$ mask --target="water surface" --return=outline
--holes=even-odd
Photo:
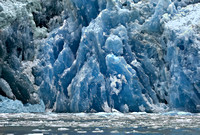
[[[14,134],[18,135],[27,134],[32,135],[55,134],[71,135],[76,134],[85,134],[89,135],[98,134],[112,134],[121,135],[125,134],[142,135],[146,134],[149,135],[195,135],[200,135],[200,114],[193,114],[181,112],[172,112],[170,113],[155,114],[139,113],[130,113],[126,114],[118,113],[98,113],[88,114],[84,113],[70,114],[69,113],[63,114],[45,113],[47,114],[30,114],[26,113],[12,114],[0,114],[0,134]]]

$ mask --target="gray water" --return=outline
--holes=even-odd
[[[91,114],[81,113],[74,114],[76,113],[68,114],[70,113],[62,114],[47,113],[45,114],[27,114],[23,113],[15,114],[0,114],[0,135],[9,134],[9,135],[13,134],[20,135],[25,134],[34,135],[53,134],[64,135],[83,134],[87,135],[100,134],[112,134],[121,135],[125,134],[142,135],[188,135],[200,135],[200,114],[195,114],[180,112],[171,112],[169,113],[148,114],[146,113],[130,113],[126,114],[118,113],[95,113]]]

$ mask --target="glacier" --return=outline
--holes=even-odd
[[[160,112],[177,111],[200,112],[200,52],[200,0],[89,0],[42,0],[9,0],[0,2],[0,112],[43,112],[49,110],[56,112],[111,112],[115,110],[126,113],[129,112]]]

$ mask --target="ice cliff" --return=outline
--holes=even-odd
[[[5,1],[0,1],[0,98],[0,112],[44,112],[46,108],[56,112],[97,112],[104,111],[109,112],[115,109],[121,112],[163,112],[172,110],[176,110],[194,112],[200,112],[200,12],[200,0],[88,0],[9,0]]]

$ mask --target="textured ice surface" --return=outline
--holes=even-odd
[[[32,11],[34,11],[38,8],[40,4],[35,1],[23,1],[10,0],[6,1],[1,1],[0,4],[0,77],[1,81],[0,86],[0,91],[1,95],[8,97],[15,100],[15,99],[19,100],[20,103],[2,98],[2,107],[1,111],[6,112],[6,110],[15,112],[30,112],[28,107],[26,111],[23,110],[23,105],[28,103],[35,104],[40,104],[40,99],[37,92],[34,88],[34,86],[30,79],[29,75],[32,73],[30,72],[27,74],[23,71],[30,68],[26,67],[23,67],[22,63],[26,61],[33,61],[35,56],[36,42],[37,38],[45,37],[45,28],[36,28],[35,23],[33,19]],[[20,109],[15,111],[15,109],[13,110],[6,109],[6,107],[14,106],[15,103],[21,105]],[[7,100],[12,103],[10,105],[6,105]],[[42,110],[44,111],[44,105]]]
[[[169,21],[165,25],[165,31],[163,35],[166,41],[167,51],[166,59],[169,63],[169,69],[171,76],[171,80],[169,90],[170,100],[170,104],[175,108],[186,109],[190,111],[198,112],[200,108],[200,79],[199,75],[200,71],[199,66],[200,68],[200,62],[199,60],[200,56],[199,49],[200,40],[199,36],[200,32],[200,16],[198,15],[200,12],[200,3],[195,5],[190,5],[182,9]]]
[[[24,105],[21,101],[17,100],[13,101],[13,100],[7,98],[0,95],[0,112],[3,113],[31,113],[29,112],[33,113],[37,113],[44,112],[45,110],[45,106],[42,100],[40,103],[41,104],[30,105],[32,104],[26,104]]]
[[[16,98],[25,104],[29,103],[34,104],[42,104],[39,102],[42,98],[46,108],[58,112],[97,112],[104,111],[108,112],[112,111],[131,112],[157,112],[173,110],[196,112],[200,112],[200,105],[199,48],[200,40],[199,36],[200,32],[200,10],[199,0],[130,0],[60,0],[28,1],[26,0],[14,1],[9,0],[4,2],[0,2],[0,40],[0,94],[11,99],[9,101]]]

